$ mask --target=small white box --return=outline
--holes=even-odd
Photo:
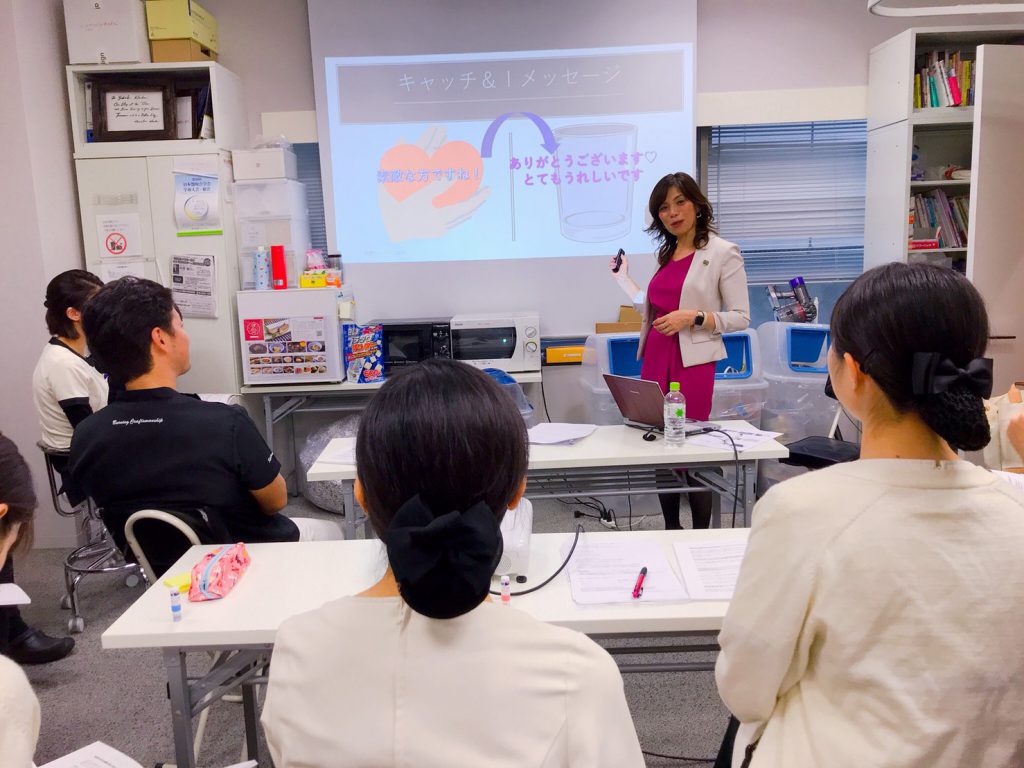
[[[140,0],[64,0],[64,10],[69,59],[69,64],[147,63],[151,61],[144,3]]]
[[[235,181],[270,179],[297,179],[297,162],[295,154],[289,149],[283,148],[264,148],[249,150],[233,150],[232,155]]]

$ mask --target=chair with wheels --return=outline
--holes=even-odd
[[[125,585],[132,588],[140,582],[141,571],[138,565],[126,561],[104,525],[97,508],[88,497],[74,504],[63,484],[59,470],[67,465],[69,451],[50,447],[39,441],[38,445],[44,456],[52,502],[59,515],[75,519],[80,545],[64,559],[64,572],[66,592],[61,601],[61,607],[72,611],[67,625],[69,633],[80,633],[84,630],[85,622],[80,610],[78,591],[79,584],[84,577],[92,574],[125,573]]]

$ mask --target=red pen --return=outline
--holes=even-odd
[[[632,594],[633,599],[639,599],[643,593],[643,585],[648,571],[647,567],[642,567],[637,578]]]

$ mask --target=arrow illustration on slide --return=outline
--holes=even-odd
[[[515,116],[523,116],[529,118],[539,129],[543,138],[542,146],[551,154],[555,153],[559,145],[554,136],[551,128],[541,117],[536,114],[528,112],[509,112],[501,115],[492,122],[485,132],[481,146],[481,158],[492,158],[493,142],[498,129],[505,120]]]

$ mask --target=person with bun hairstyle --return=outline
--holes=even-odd
[[[748,288],[743,259],[737,245],[717,236],[712,206],[693,177],[681,172],[666,175],[655,184],[647,204],[652,223],[647,229],[658,245],[657,260],[658,267],[645,292],[630,278],[626,257],[616,273],[614,259],[608,264],[617,283],[636,305],[641,307],[642,319],[637,358],[642,361],[640,378],[657,382],[666,394],[672,382],[678,382],[686,401],[686,417],[707,421],[711,411],[717,361],[727,357],[722,334],[746,329],[750,320]],[[711,492],[689,493],[689,503],[695,528],[710,528],[712,509]],[[666,529],[681,529],[680,512],[681,493],[658,494]],[[704,487],[688,479],[690,487]]]
[[[437,359],[421,362],[388,379],[364,411],[356,441],[356,496],[388,554],[384,577],[363,592],[286,620],[277,633],[262,723],[277,768],[320,765],[435,768],[552,768],[564,766],[630,768],[644,765],[617,666],[607,652],[581,633],[550,625],[487,598],[503,550],[499,524],[506,510],[516,506],[524,493],[528,445],[525,425],[513,401],[488,375],[462,363]]]
[[[839,401],[863,426],[860,459],[803,475],[774,486],[756,505],[746,554],[720,636],[716,675],[720,696],[739,722],[731,765],[767,768],[799,766],[935,768],[1024,766],[1024,611],[1024,496],[993,473],[958,458],[957,450],[978,450],[990,439],[983,403],[992,388],[991,360],[984,357],[989,333],[985,306],[978,291],[954,270],[930,265],[894,263],[870,270],[857,279],[838,300],[831,317],[830,378]]]
[[[33,398],[39,419],[42,443],[53,450],[69,450],[75,428],[90,415],[107,405],[109,394],[108,381],[95,367],[89,355],[87,339],[82,326],[82,315],[87,302],[104,285],[99,277],[85,270],[73,269],[58,274],[48,283],[44,302],[46,323],[51,336],[42,353],[32,374]],[[64,483],[64,489],[72,505],[84,501],[84,495],[72,481],[67,470],[67,458],[55,457],[53,462]]]
[[[31,766],[40,727],[40,708],[39,703],[24,673],[15,661],[9,658],[11,649],[8,640],[12,620],[22,623],[16,608],[0,607],[0,764],[7,766]],[[32,523],[36,502],[29,468],[11,440],[0,434],[0,583],[13,583],[12,551],[23,552],[30,548],[32,534]]]

